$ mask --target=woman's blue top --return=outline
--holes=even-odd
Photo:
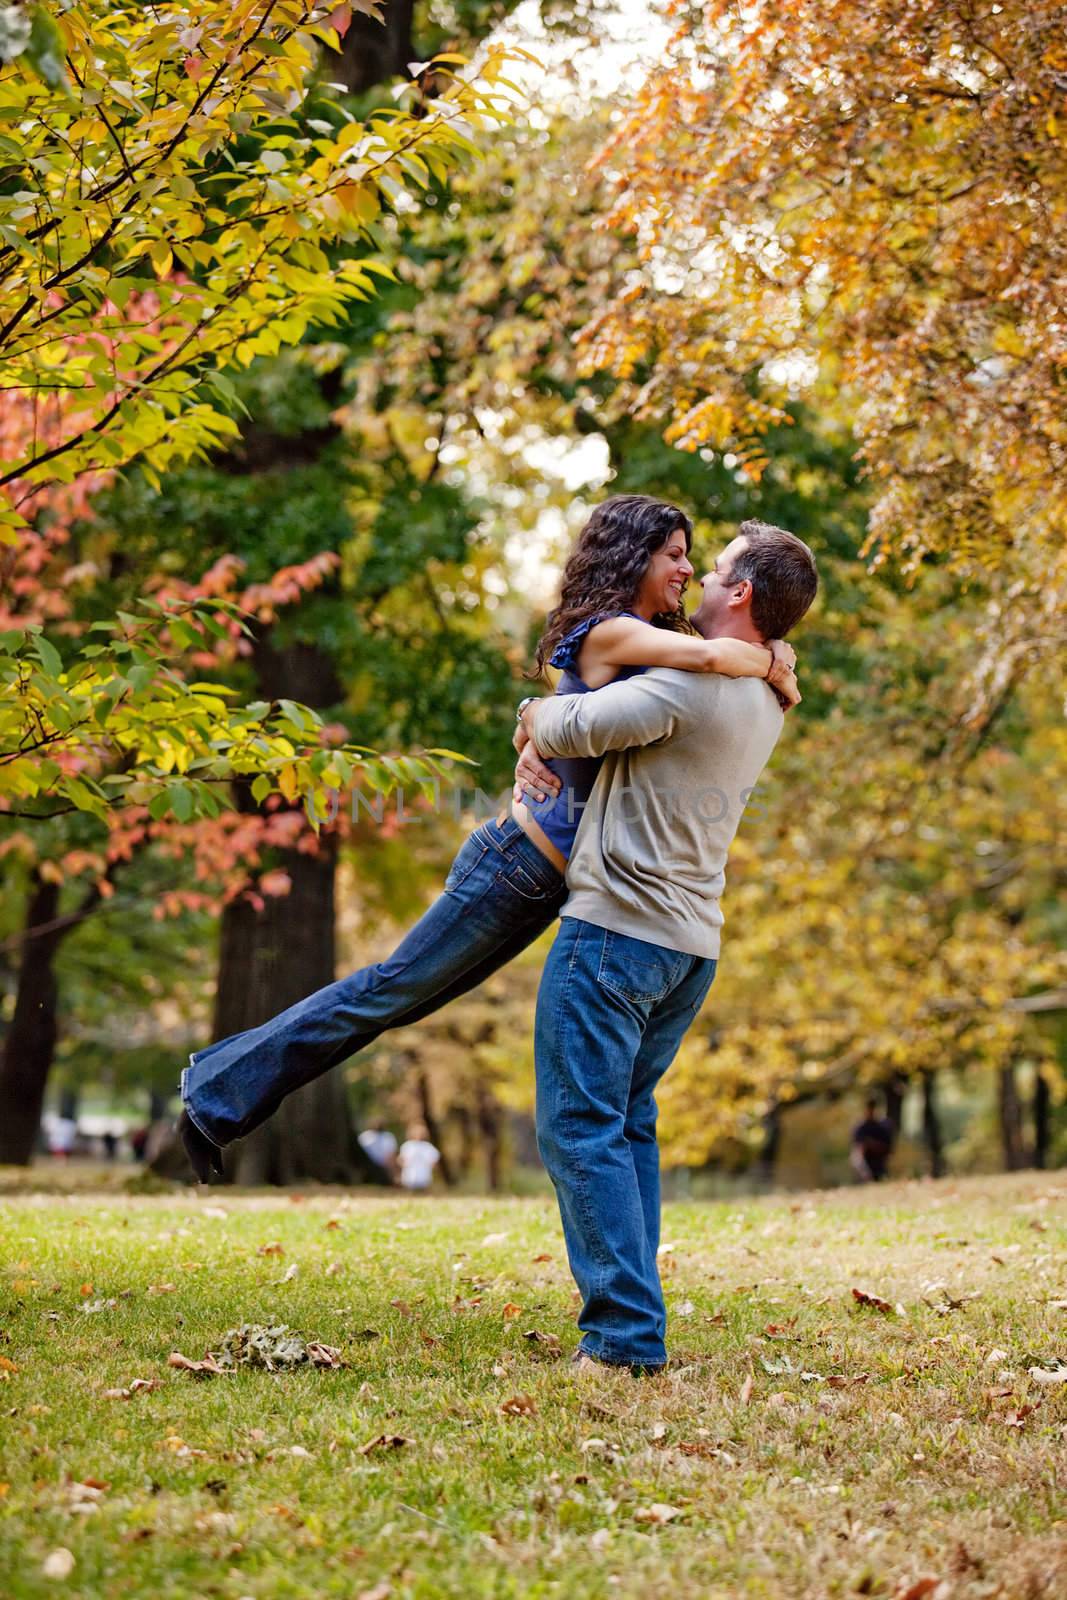
[[[569,858],[585,806],[593,790],[603,759],[599,757],[551,758],[544,764],[563,781],[560,793],[538,802],[527,796],[525,802],[528,814],[535,820],[547,838],[564,856]],[[636,616],[631,612],[595,614],[587,618],[561,640],[550,659],[550,664],[563,672],[554,692],[565,695],[591,693],[589,686],[577,676],[576,664],[579,651],[587,634],[595,625],[613,615]],[[612,681],[619,681],[646,672],[646,666],[622,667]]]

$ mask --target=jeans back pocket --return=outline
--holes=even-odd
[[[620,933],[606,931],[598,971],[598,981],[603,987],[635,1003],[647,1005],[660,1001],[677,985],[691,959],[681,952],[671,950]]]

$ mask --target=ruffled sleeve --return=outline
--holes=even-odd
[[[585,638],[593,627],[617,613],[599,613],[587,617],[560,641],[550,659],[550,665],[557,669],[575,672],[578,653]]]

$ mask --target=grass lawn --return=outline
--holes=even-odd
[[[1033,1376],[1067,1358],[1067,1173],[789,1196],[737,1204],[668,1206],[663,1235],[672,1367],[658,1379],[571,1372],[575,1305],[554,1205],[549,1202],[212,1192],[161,1195],[6,1193],[0,1217],[0,1594],[7,1596],[295,1597],[748,1596],[785,1600],[860,1595],[1038,1600],[1067,1595],[1067,1384]],[[347,1367],[198,1377],[167,1365],[172,1350],[199,1358],[240,1322],[283,1322],[342,1351]],[[858,1303],[853,1288],[884,1298],[891,1309]],[[159,1382],[121,1398],[135,1378]]]

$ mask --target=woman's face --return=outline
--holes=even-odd
[[[679,607],[682,595],[695,570],[687,557],[685,532],[681,528],[669,535],[663,546],[653,553],[638,590],[635,608],[643,617],[650,618],[658,613],[676,611]]]

